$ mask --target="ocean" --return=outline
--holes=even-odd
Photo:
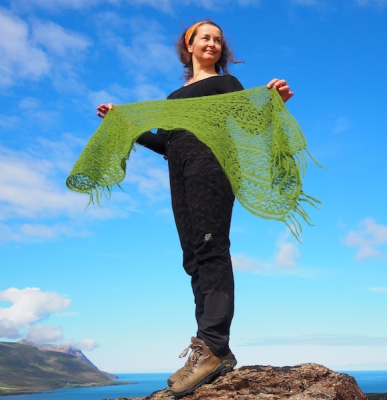
[[[387,370],[381,370],[377,371],[337,371],[342,372],[352,376],[355,378],[361,390],[365,393],[387,393]]]
[[[137,382],[134,384],[126,384],[114,386],[109,386],[89,388],[64,389],[44,392],[34,394],[5,396],[3,400],[89,400],[114,399],[122,397],[128,398],[146,396],[157,390],[166,388],[166,380],[170,374],[147,374],[118,374],[119,378],[118,381],[125,382]],[[364,393],[387,393],[387,370],[381,371],[339,371],[353,376]]]

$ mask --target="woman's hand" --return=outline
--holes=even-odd
[[[294,94],[294,93],[290,91],[290,87],[287,84],[286,80],[282,80],[276,78],[272,80],[267,84],[267,88],[271,88],[274,87],[280,95],[283,101],[284,102],[285,102],[291,98]]]
[[[102,104],[98,107],[97,108],[98,111],[97,116],[103,119],[105,117],[109,110],[110,110],[115,106],[111,103],[107,104],[109,105]]]

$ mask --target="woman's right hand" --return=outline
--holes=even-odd
[[[267,88],[271,89],[270,88],[274,87],[280,95],[284,103],[290,99],[294,94],[294,93],[290,91],[290,88],[286,81],[287,80],[281,79],[283,80],[276,78],[274,79],[273,79],[267,84]]]
[[[105,117],[109,110],[110,110],[115,106],[111,103],[107,104],[109,105],[101,104],[98,108],[97,106],[98,113],[97,111],[97,116],[103,119]]]

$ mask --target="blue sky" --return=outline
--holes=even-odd
[[[320,363],[334,369],[387,369],[387,293],[386,136],[385,73],[387,69],[387,0],[273,0],[156,0],[0,0],[0,341],[14,341],[24,338],[40,342],[65,343],[81,348],[100,369],[116,372],[168,372],[182,366],[178,356],[196,332],[190,283],[181,266],[181,252],[171,212],[167,166],[162,157],[140,147],[130,161],[122,190],[115,188],[111,199],[85,209],[88,197],[68,191],[64,182],[80,152],[100,123],[95,108],[101,103],[124,103],[163,98],[182,85],[182,67],[176,59],[174,44],[184,27],[209,17],[220,25],[238,60],[246,62],[232,67],[232,72],[246,88],[264,85],[273,78],[286,78],[296,95],[286,104],[301,126],[313,156],[328,169],[324,170],[309,162],[304,191],[324,201],[320,210],[308,209],[315,226],[303,225],[302,246],[293,238],[284,224],[255,218],[237,204],[234,212],[231,236],[236,285],[236,311],[232,328],[231,346],[240,365],[292,365],[305,362]]]

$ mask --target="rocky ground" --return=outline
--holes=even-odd
[[[359,388],[354,378],[349,375],[335,372],[321,365],[313,364],[302,364],[291,367],[254,366],[242,367],[229,373],[225,376],[216,378],[213,382],[204,385],[191,394],[180,399],[184,400],[232,400],[323,400],[367,400],[367,396]],[[174,400],[175,398],[167,388],[156,392],[147,397],[135,398],[122,398],[114,400]],[[379,395],[369,399],[373,400],[387,400]]]

